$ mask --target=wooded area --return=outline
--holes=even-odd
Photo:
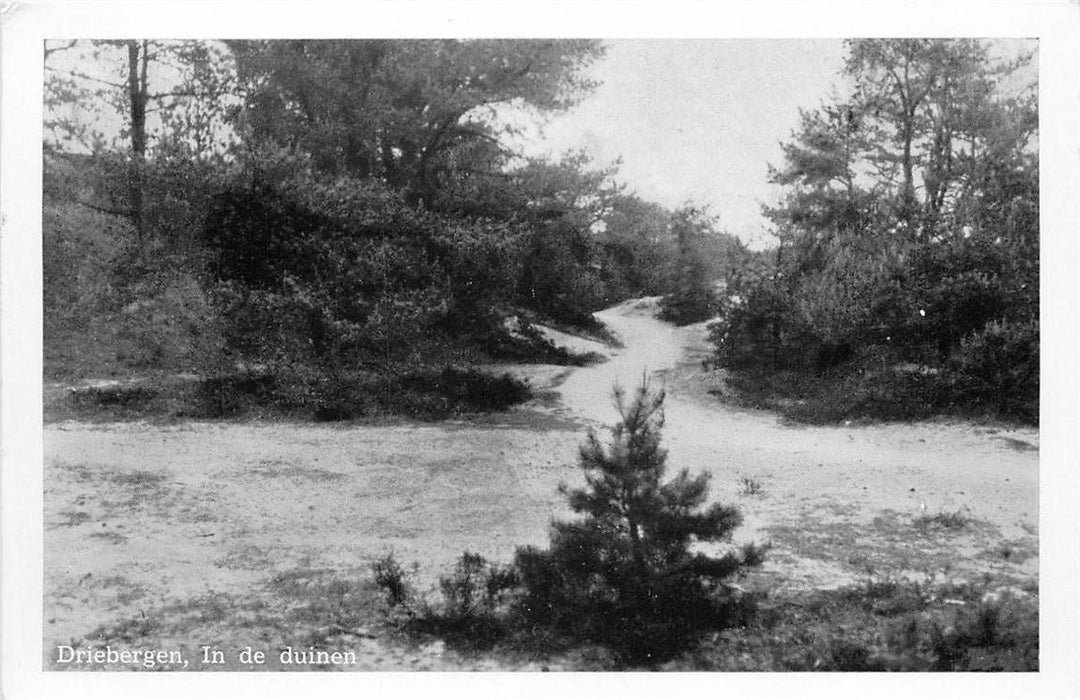
[[[800,126],[784,146],[785,160],[770,176],[787,193],[780,205],[766,210],[780,238],[773,268],[763,275],[742,277],[713,332],[720,365],[756,370],[756,381],[790,390],[792,373],[810,378],[795,385],[817,399],[816,419],[855,417],[911,418],[958,410],[995,413],[1035,421],[1038,414],[1039,341],[1039,180],[1037,95],[1034,84],[1022,85],[1017,72],[1031,60],[1030,54],[1008,62],[994,58],[988,43],[975,40],[911,40],[849,40],[845,70],[851,92],[803,112]]]
[[[617,167],[597,167],[580,151],[555,160],[524,157],[506,145],[517,128],[508,113],[540,119],[572,108],[593,89],[586,69],[605,54],[601,41],[480,40],[56,41],[46,46],[45,235],[46,372],[55,376],[118,375],[133,371],[191,372],[255,399],[343,417],[367,410],[340,388],[350,382],[393,394],[417,377],[491,358],[567,360],[530,329],[529,319],[599,331],[590,313],[625,299],[664,294],[663,317],[682,325],[714,318],[715,361],[750,400],[811,399],[803,419],[904,418],[971,410],[1036,421],[1038,397],[1038,119],[1035,86],[1021,84],[1030,55],[1004,62],[981,40],[849,40],[844,73],[851,90],[804,112],[770,177],[786,194],[766,212],[780,245],[755,253],[693,205],[674,212],[638,197],[619,183]],[[219,399],[213,413],[232,413]]]
[[[574,106],[592,87],[582,71],[604,53],[599,41],[276,41],[168,42],[61,42],[47,48],[45,249],[47,372],[60,375],[154,370],[191,372],[229,382],[234,391],[251,385],[250,367],[287,394],[280,401],[343,416],[362,411],[358,396],[337,396],[347,377],[370,389],[371,378],[407,377],[484,358],[561,359],[526,323],[532,317],[598,331],[590,312],[630,297],[668,294],[688,281],[705,286],[752,254],[696,211],[672,212],[624,191],[611,169],[595,168],[581,152],[553,161],[523,158],[503,144],[514,122],[500,118],[500,109],[542,117]],[[125,128],[109,135],[93,125],[111,117]],[[523,330],[509,332],[510,318],[525,319]],[[709,313],[698,301],[695,321]]]

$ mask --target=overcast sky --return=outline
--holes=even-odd
[[[531,144],[532,153],[558,152],[582,146],[601,164],[622,156],[621,179],[642,197],[672,208],[689,201],[708,205],[723,227],[748,242],[759,241],[762,229],[761,204],[775,202],[776,190],[766,182],[768,163],[781,164],[780,141],[786,140],[797,125],[799,107],[815,108],[839,82],[843,51],[842,40],[734,40],[629,40],[608,42],[608,54],[591,71],[603,84],[578,107],[547,125],[543,138]]]
[[[813,109],[846,87],[842,71],[844,48],[842,39],[679,39],[609,41],[607,55],[590,69],[592,76],[603,84],[572,112],[558,117],[525,148],[531,154],[557,154],[569,149],[584,148],[600,166],[622,156],[619,179],[642,197],[672,208],[688,202],[707,206],[720,219],[720,226],[757,248],[775,244],[775,239],[765,233],[767,223],[761,214],[762,204],[776,204],[780,189],[767,183],[768,164],[782,165],[781,141],[787,141],[798,124],[799,108]],[[1001,59],[1013,59],[1038,47],[1032,40],[993,39],[991,53]],[[1037,60],[1005,84],[1006,91],[1037,80]]]

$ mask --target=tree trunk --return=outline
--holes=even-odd
[[[913,170],[913,156],[912,151],[914,114],[908,114],[903,128],[902,171],[903,181],[901,197],[901,215],[904,221],[911,226],[914,222],[916,209],[916,200]]]
[[[143,186],[146,146],[146,116],[148,96],[147,89],[148,41],[129,40],[127,44],[128,52],[128,80],[131,127],[131,160],[129,166],[128,181],[131,220],[136,230],[138,241],[143,241],[145,233]]]

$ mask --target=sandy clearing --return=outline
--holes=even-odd
[[[646,372],[668,386],[666,439],[671,467],[712,473],[712,498],[741,505],[746,520],[736,539],[778,542],[763,575],[767,585],[835,586],[865,575],[864,567],[933,576],[925,567],[943,564],[950,575],[977,576],[985,571],[1028,580],[1037,579],[1038,557],[1002,562],[986,554],[1001,546],[1038,552],[1038,432],[935,422],[871,426],[791,427],[770,413],[731,409],[699,390],[703,327],[677,329],[652,318],[656,300],[640,300],[598,314],[625,344],[607,363],[581,368],[503,366],[551,394],[505,414],[438,424],[322,425],[287,423],[190,422],[178,425],[57,423],[45,427],[45,648],[84,637],[98,626],[156,611],[165,605],[206,595],[257,595],[274,574],[319,567],[365,577],[371,561],[391,551],[404,563],[418,562],[420,586],[429,588],[465,548],[497,560],[508,560],[517,545],[546,543],[549,520],[568,515],[555,486],[577,480],[576,453],[585,425],[603,426],[615,419],[609,392],[616,381],[631,389]],[[490,668],[493,662],[390,649],[370,641],[363,668]],[[978,526],[963,534],[918,533],[910,525],[919,514],[963,511]],[[223,629],[219,642],[244,645],[243,630]],[[744,477],[760,483],[761,495],[744,494]]]
[[[429,585],[465,548],[508,560],[516,544],[543,543],[550,515],[562,508],[554,488],[560,479],[572,477],[575,431],[427,426],[331,427],[304,425],[189,424],[178,428],[125,423],[108,428],[67,423],[47,429],[45,594],[59,604],[47,617],[47,634],[59,640],[82,635],[116,614],[116,577],[162,601],[250,587],[270,573],[301,567],[347,568],[365,565],[391,551],[403,562],[421,562]],[[144,595],[139,605],[155,602]]]

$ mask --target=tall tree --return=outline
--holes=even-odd
[[[98,159],[122,158],[124,191],[121,204],[80,201],[87,206],[128,217],[140,241],[147,237],[146,175],[148,158],[156,144],[169,140],[191,139],[198,143],[198,158],[219,147],[215,141],[223,127],[224,106],[221,101],[231,88],[222,52],[214,50],[207,41],[159,41],[129,39],[46,43],[45,123],[46,153],[63,156],[88,150]],[[108,133],[87,123],[86,114],[104,114],[111,106],[125,127],[117,133]],[[205,121],[198,129],[186,115],[202,111]],[[83,118],[73,117],[69,112],[74,103],[84,107]],[[150,124],[150,115],[157,113],[156,134]]]
[[[715,313],[717,300],[715,285],[720,281],[710,270],[706,260],[707,241],[717,236],[711,219],[704,211],[688,206],[675,211],[671,217],[671,230],[677,246],[671,292],[662,299],[661,306],[661,317],[681,325],[707,320]]]
[[[996,84],[1028,60],[1029,56],[1009,62],[994,61],[988,43],[971,39],[870,39],[849,41],[845,70],[856,85],[852,107],[865,125],[875,146],[866,157],[878,180],[893,187],[897,216],[913,240],[932,237],[946,204],[965,173],[960,166],[964,144],[975,154],[989,120],[998,109]]]
[[[616,280],[626,296],[649,296],[671,292],[677,246],[671,231],[671,212],[656,203],[646,201],[634,195],[625,194],[613,198],[604,219],[604,230],[599,239],[608,256],[607,264],[612,270],[610,274]]]
[[[784,163],[770,171],[770,179],[786,189],[780,205],[766,210],[782,240],[777,276],[759,286],[719,338],[749,358],[755,351],[739,335],[775,343],[774,352],[760,353],[792,366],[833,367],[872,345],[891,356],[941,366],[988,324],[1011,318],[1026,339],[1037,316],[1037,239],[1037,157],[1034,147],[1037,124],[1034,95],[1028,86],[1016,85],[1028,56],[1009,61],[996,58],[994,43],[963,39],[849,40],[844,71],[852,91],[802,115],[800,127],[783,147]],[[754,330],[768,325],[769,335]]]
[[[592,86],[582,70],[603,53],[602,44],[589,40],[397,40],[393,41],[246,41],[229,43],[239,60],[240,75],[249,87],[245,122],[253,137],[286,145],[310,155],[314,169],[325,174],[378,178],[405,192],[411,201],[430,203],[445,177],[472,168],[469,147],[479,142],[499,143],[494,110],[511,105],[546,111],[566,109]]]
[[[874,198],[881,193],[881,186],[860,177],[861,164],[872,148],[867,127],[855,105],[840,102],[836,104],[826,104],[817,110],[800,112],[800,128],[792,134],[792,140],[781,145],[786,163],[780,168],[769,166],[769,181],[788,189],[783,202],[779,207],[765,207],[764,214],[776,224],[781,243],[780,257],[796,265],[798,270],[819,270],[826,264],[830,247],[838,240],[860,236],[870,228],[875,218]]]
[[[128,175],[128,186],[132,220],[140,242],[145,236],[143,196],[143,173],[145,169],[146,149],[146,115],[149,98],[148,76],[149,54],[149,42],[145,40],[128,40],[126,44],[128,63],[128,75],[127,79],[131,153]]]

